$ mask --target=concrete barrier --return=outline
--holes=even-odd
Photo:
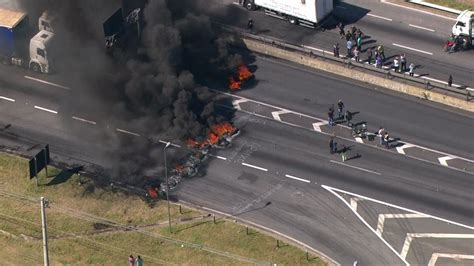
[[[354,69],[349,68],[346,66],[311,57],[300,53],[286,50],[253,40],[244,38],[243,41],[248,49],[252,51],[268,55],[310,67],[320,70],[371,84],[385,88],[414,96],[431,101],[468,111],[474,112],[474,103],[466,100],[443,94],[439,92],[434,92],[423,88],[382,77]]]

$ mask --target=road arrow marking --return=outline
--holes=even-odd
[[[447,161],[452,159],[456,159],[454,157],[450,156],[446,156],[442,157],[439,157],[438,159],[441,165],[445,166],[449,166],[448,165]]]
[[[414,238],[438,238],[459,239],[474,239],[474,234],[454,234],[434,233],[407,233],[403,247],[400,256],[405,259],[409,251],[411,243],[412,242]]]
[[[405,149],[413,147],[415,147],[415,145],[411,144],[403,144],[402,146],[398,147],[396,147],[397,152],[401,154],[406,154],[404,150]]]
[[[280,117],[280,115],[290,113],[292,112],[288,110],[282,110],[280,111],[276,111],[272,112],[272,115],[274,119],[278,121],[282,121]]]
[[[323,122],[317,122],[312,124],[315,131],[320,132],[322,132],[321,127],[321,126],[326,125],[329,123],[325,121],[321,121]]]

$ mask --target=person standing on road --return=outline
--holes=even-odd
[[[354,52],[354,57],[356,62],[359,62],[360,60],[360,51],[358,47],[355,47]]]
[[[334,126],[334,105],[333,105],[329,108],[328,115],[328,123],[330,126]]]
[[[361,52],[362,48],[361,48],[362,46],[362,36],[359,34],[357,38],[357,47]]]
[[[375,66],[377,68],[382,68],[382,59],[380,55],[378,55],[377,57],[376,55]]]
[[[378,132],[378,136],[380,137],[380,145],[384,146],[382,145],[384,145],[384,141],[385,129],[382,127],[381,126]]]
[[[248,26],[248,29],[251,34],[252,32],[252,30],[254,26],[254,22],[252,18],[249,18],[247,26]]]
[[[406,58],[405,54],[402,54],[400,58],[400,72],[402,72],[402,73],[406,71]]]
[[[343,146],[341,150],[341,154],[342,160],[344,163],[347,159],[347,148],[343,143]]]
[[[141,257],[142,256],[138,256],[135,262],[135,266],[143,266],[143,261]]]
[[[393,62],[393,67],[396,73],[397,72],[399,71],[400,62],[399,64],[399,58],[398,56],[396,57],[395,58]]]
[[[330,154],[333,154],[334,152],[334,141],[333,137],[331,137],[329,142]]]
[[[451,87],[452,85],[453,79],[452,75],[449,75],[448,82],[448,87]]]
[[[337,104],[338,110],[338,116],[340,119],[343,115],[344,104],[342,100],[343,99],[340,99]]]
[[[129,259],[129,266],[135,266],[135,259],[132,254],[131,256],[130,254]]]
[[[379,45],[377,48],[379,54],[382,58],[383,61],[387,60],[386,59],[384,52],[384,48],[383,45]]]
[[[367,50],[367,61],[369,65],[371,64],[373,52],[372,53],[372,48],[369,47]]]
[[[352,52],[353,44],[351,40],[349,39],[347,42],[347,56],[348,58],[352,58]]]
[[[414,63],[411,63],[409,66],[409,76],[413,77],[414,75],[414,71],[415,67]]]
[[[341,22],[340,21],[338,25],[340,37],[342,40],[345,36],[345,34],[344,27],[345,27],[343,23]]]
[[[334,57],[339,57],[339,43],[337,43],[333,45],[333,49]]]
[[[389,149],[390,147],[390,139],[389,134],[390,133],[386,132],[384,134],[384,143],[386,148]]]

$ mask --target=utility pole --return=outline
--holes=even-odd
[[[45,207],[47,207],[48,203],[47,199],[46,199],[43,197],[41,197],[41,208],[42,228],[43,243],[44,261],[44,266],[49,266],[49,259],[48,248],[47,231],[46,218]]]
[[[165,175],[166,187],[167,206],[168,210],[169,229],[170,234],[172,233],[171,224],[170,208],[169,195],[169,183],[167,169],[166,153],[166,149],[171,145],[171,142],[168,142],[165,146],[163,150],[164,156]]]

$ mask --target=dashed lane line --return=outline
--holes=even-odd
[[[414,51],[421,53],[427,54],[429,55],[433,55],[433,53],[426,51],[414,48],[399,44],[395,43],[392,43],[392,45],[402,48]]]
[[[399,214],[381,214],[378,216],[378,220],[376,232],[377,233],[381,236],[382,235],[385,221],[385,219],[401,219],[420,218],[432,218],[430,217],[425,215],[419,214],[415,214],[409,213],[407,214],[401,213]]]
[[[415,28],[427,31],[434,32],[435,32],[435,30],[428,28],[412,24],[409,24],[409,26]]]
[[[389,21],[393,21],[393,19],[381,16],[379,16],[374,14],[368,13],[367,16],[369,16],[384,20]]]
[[[352,168],[366,172],[378,175],[381,175],[381,173],[367,169],[355,166],[340,162],[332,160],[330,160],[330,162],[344,166]]]
[[[117,128],[116,131],[126,134],[132,135],[138,137],[140,137],[140,134],[128,131],[123,129]]]
[[[438,259],[439,258],[452,259],[457,261],[462,260],[474,260],[474,255],[460,254],[439,253],[433,253],[430,260],[428,264],[428,266],[435,266]]]
[[[212,154],[209,154],[209,156],[217,158],[223,160],[227,160],[227,158],[225,157],[220,156]]]
[[[474,239],[474,234],[456,234],[436,233],[407,233],[403,247],[401,252],[401,256],[405,259],[408,253],[412,242],[414,238],[436,238],[457,239]]]
[[[72,119],[86,123],[93,124],[91,125],[95,125],[98,124],[94,121],[89,120],[82,118],[74,116],[72,116]]]
[[[42,107],[38,106],[35,105],[34,108],[40,110],[51,113],[55,114],[59,114],[58,113],[57,111]]]
[[[24,76],[24,78],[35,81],[45,84],[60,88],[67,90],[70,90],[70,88],[65,86],[50,82],[35,78],[28,76]]]
[[[0,96],[0,99],[12,102],[15,102],[15,99],[10,98],[2,96]]]
[[[252,168],[263,171],[267,172],[268,170],[268,169],[257,166],[250,164],[245,163],[241,163],[242,165]]]
[[[285,177],[296,180],[301,181],[306,183],[310,183],[310,180],[305,179],[301,178],[286,174]]]

